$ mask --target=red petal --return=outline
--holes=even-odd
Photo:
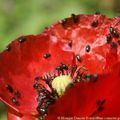
[[[20,117],[13,114],[9,112],[8,111],[8,115],[7,119],[10,120],[35,120],[36,118],[32,116],[20,116]]]
[[[112,35],[112,39],[111,41],[116,43],[118,46],[118,48],[115,48],[111,50],[110,45],[111,44],[107,43],[107,37],[110,32],[109,28],[112,26],[118,33],[120,36],[120,19],[119,17],[113,18],[107,18],[106,16],[100,15],[80,15],[77,23],[78,24],[74,23],[73,17],[69,18],[66,20],[66,24],[64,25],[61,24],[61,21],[53,25],[46,31],[44,32],[49,32],[49,34],[53,34],[59,37],[61,41],[66,42],[69,40],[72,40],[72,49],[75,53],[76,55],[79,54],[81,59],[81,62],[78,61],[75,63],[81,65],[79,66],[84,66],[89,69],[92,73],[99,73],[108,72],[110,71],[112,66],[118,62],[116,61],[120,61],[120,47],[117,42],[117,41],[119,38]],[[96,20],[98,21],[98,25],[95,27],[94,28],[91,24]],[[90,51],[88,52],[85,51],[87,45],[90,45]]]
[[[37,104],[38,104],[36,99],[37,95],[36,91],[33,87],[35,77],[39,76],[43,75],[42,76],[48,72],[53,72],[55,69],[61,62],[67,64],[71,64],[74,62],[73,59],[73,54],[70,50],[69,46],[63,43],[56,41],[57,38],[54,38],[54,36],[49,36],[45,34],[37,36],[24,36],[14,41],[10,44],[11,50],[9,51],[4,51],[4,52],[0,54],[0,99],[9,106],[9,107],[18,112],[26,114],[31,114],[35,115],[37,111],[36,110]],[[15,91],[19,91],[20,93],[20,97],[16,97],[19,103],[19,105],[14,104],[11,99],[15,96],[14,93]],[[12,87],[14,91],[14,92],[12,93],[7,90],[9,89],[6,89],[6,85],[8,85]],[[46,59],[42,56],[47,53],[50,53],[51,55],[50,57]],[[20,43],[18,40],[20,40],[22,38],[28,39],[25,41]]]
[[[100,116],[114,116],[119,117],[120,115],[120,102],[119,104],[120,98],[119,86],[120,84],[120,63],[118,63],[113,69],[111,73],[109,74],[99,76],[99,80],[94,83],[80,83],[76,85],[72,88],[67,91],[64,96],[63,96],[58,100],[56,104],[50,107],[48,117],[47,115],[47,120],[50,120],[55,119],[60,116],[67,117],[75,117],[73,116],[80,117],[84,117],[89,116],[87,117]],[[99,107],[97,104],[98,100],[104,101],[103,106],[102,104],[103,110],[96,112],[97,111]]]

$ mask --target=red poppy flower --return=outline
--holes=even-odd
[[[120,116],[119,108],[120,106],[119,102],[120,98],[119,88],[120,72],[120,42],[119,38],[120,30],[120,18],[117,17],[112,19],[102,15],[76,15],[72,14],[72,17],[59,21],[45,30],[42,34],[34,36],[33,35],[27,36],[23,36],[14,41],[7,47],[5,51],[0,54],[0,83],[0,99],[7,105],[8,109],[8,120],[15,120],[19,119],[24,120],[33,120],[40,115],[42,119],[55,120],[62,116],[65,117],[80,117],[107,116]]]

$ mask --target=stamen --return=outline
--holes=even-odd
[[[86,71],[86,68],[82,67],[78,69],[79,68],[75,65],[73,66],[69,65],[67,66],[66,64],[62,63],[60,65],[56,67],[55,72],[55,73],[47,73],[43,76],[41,77],[36,77],[34,81],[34,85],[33,86],[36,91],[37,91],[38,97],[37,96],[38,107],[36,108],[38,112],[41,116],[42,117],[46,115],[48,110],[49,106],[55,103],[57,99],[63,95],[64,95],[65,91],[71,87],[77,82],[77,83],[83,81],[84,81],[84,77],[85,75],[83,71]],[[45,81],[45,82],[48,86],[50,90],[50,91],[46,88],[44,87],[46,86],[42,85],[40,81]],[[82,69],[82,73],[81,71]],[[56,75],[56,71],[57,73]]]

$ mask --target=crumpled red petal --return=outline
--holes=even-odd
[[[63,21],[60,21],[51,26],[48,30],[45,31],[46,33],[53,34],[61,39],[58,39],[64,42],[68,42],[70,39],[72,42],[72,49],[75,53],[75,54],[80,56],[80,61],[76,61],[76,65],[77,64],[81,66],[84,66],[89,69],[90,72],[93,73],[109,73],[109,70],[110,72],[112,66],[118,62],[116,61],[120,61],[120,49],[116,48],[112,49],[111,50],[110,43],[107,42],[107,37],[110,33],[110,27],[112,27],[116,30],[119,35],[120,33],[120,19],[119,17],[111,18],[107,18],[106,16],[96,14],[98,15],[76,15],[76,18],[79,18],[77,22],[75,24],[75,15],[69,18],[67,18],[64,20],[64,24],[63,25]],[[112,39],[109,40],[112,42],[114,42],[119,46],[117,42],[119,40],[118,36],[111,35]],[[91,49],[87,52],[86,53],[86,48],[89,44],[90,48]]]

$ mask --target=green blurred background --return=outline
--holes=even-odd
[[[80,14],[92,14],[98,11],[110,17],[116,16],[120,16],[120,0],[0,0],[0,51],[2,51],[8,43],[12,40],[13,40],[19,36],[24,35],[33,34],[37,34],[41,32],[42,32],[45,27],[50,25],[56,21],[65,17],[67,17],[71,15],[71,13]],[[6,109],[4,105],[0,103],[0,120],[6,120]]]

